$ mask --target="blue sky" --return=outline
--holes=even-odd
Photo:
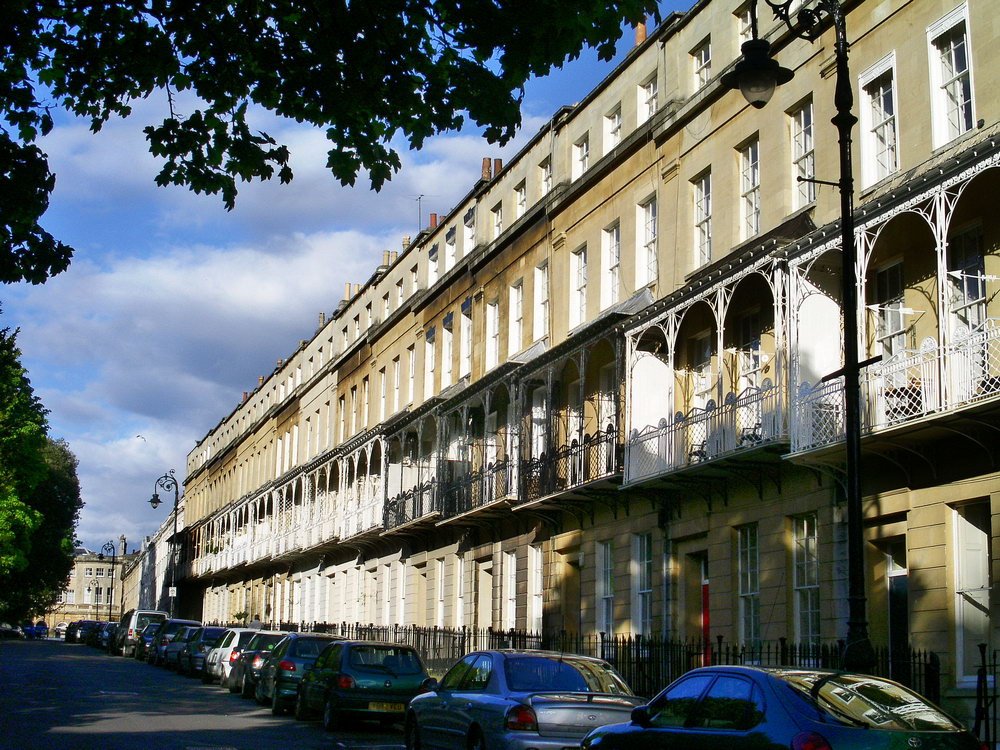
[[[42,286],[16,285],[0,288],[0,327],[20,328],[18,342],[35,391],[48,409],[52,437],[67,439],[78,460],[84,505],[77,536],[92,550],[124,533],[132,550],[170,516],[169,502],[154,512],[148,504],[156,478],[172,468],[183,478],[187,452],[239,402],[242,394],[315,331],[318,313],[335,310],[346,282],[366,281],[386,249],[400,249],[403,236],[418,233],[418,208],[425,224],[430,212],[447,213],[478,179],[483,156],[509,159],[562,105],[577,102],[605,76],[633,43],[631,31],[625,31],[615,63],[600,63],[591,52],[527,87],[523,110],[524,127],[515,142],[501,149],[491,145],[471,129],[432,138],[419,153],[402,152],[403,168],[378,195],[361,178],[355,188],[341,188],[324,168],[326,147],[321,131],[265,118],[264,128],[291,147],[295,181],[283,187],[274,181],[243,186],[234,211],[226,212],[219,198],[154,185],[158,164],[147,152],[141,126],[164,116],[164,96],[136,102],[132,118],[110,122],[99,135],[91,134],[85,122],[63,119],[42,142],[58,184],[42,226],[78,250],[69,269]]]

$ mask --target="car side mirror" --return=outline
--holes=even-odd
[[[643,728],[648,728],[651,724],[651,719],[648,705],[642,705],[634,708],[631,713],[631,722]]]
[[[431,677],[427,677],[421,684],[421,689],[426,692],[430,692],[438,690],[440,686],[439,682],[435,678]]]

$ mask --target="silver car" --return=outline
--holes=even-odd
[[[468,748],[475,750],[563,750],[569,747],[579,747],[584,736],[595,727],[629,720],[633,708],[643,704],[643,699],[635,696],[624,681],[609,664],[599,659],[555,652],[499,650],[470,653],[453,666],[438,683],[432,678],[424,683],[427,691],[411,700],[405,723],[405,739],[408,750]]]

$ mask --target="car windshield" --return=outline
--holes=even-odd
[[[247,651],[271,651],[276,644],[284,637],[283,634],[263,634],[257,633],[248,645]]]
[[[306,638],[301,638],[296,641],[294,652],[296,656],[302,657],[313,658],[317,657],[322,649],[327,645],[328,641],[324,639]]]
[[[422,668],[420,662],[415,652],[410,649],[398,647],[377,645],[357,645],[350,648],[349,661],[350,667],[357,670],[365,671],[386,672],[396,675],[410,675],[422,673]]]
[[[774,673],[800,695],[810,700],[827,715],[841,722],[892,731],[960,731],[962,727],[922,697],[899,685],[876,677],[861,675],[789,671]]]
[[[507,657],[503,665],[509,689],[519,692],[546,692],[557,691],[608,693],[631,695],[631,691],[622,679],[604,662],[568,657],[556,657],[525,655]]]
[[[219,627],[213,627],[209,628],[205,628],[199,640],[210,642],[217,642],[225,632],[225,628]]]

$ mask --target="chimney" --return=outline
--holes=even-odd
[[[258,387],[262,386],[264,382],[264,376],[259,376],[258,379]]]
[[[325,326],[326,320],[325,312],[320,312],[318,315],[318,328],[322,328]]]
[[[647,28],[644,20],[642,23],[636,24],[634,28],[635,34],[635,46],[638,47],[646,41],[647,37]]]
[[[276,368],[280,369],[283,365],[284,364],[284,360],[280,358],[279,358],[276,363]]]
[[[360,283],[354,283],[352,286],[352,297],[357,295],[360,293],[361,285]]]
[[[344,296],[344,300],[349,300],[351,296],[351,282],[345,282]]]
[[[491,179],[491,168],[490,157],[484,157],[482,161],[482,172],[481,179],[487,181]]]
[[[395,263],[398,258],[398,251],[391,251],[391,263]]]
[[[498,176],[502,170],[503,162],[501,158],[495,158],[493,162],[493,176],[494,178]]]
[[[120,549],[120,555],[123,556],[126,554],[127,550],[126,538],[123,534],[119,537]]]
[[[388,250],[383,250],[382,267],[387,267],[390,263],[390,254]]]
[[[431,229],[436,228],[438,224],[438,214],[433,212],[430,215],[430,223],[429,225]]]
[[[404,235],[402,239],[402,246],[404,250],[411,244],[411,237],[408,235]]]
[[[247,391],[243,391],[242,394],[242,402],[240,403],[246,403],[249,397],[249,392]]]

